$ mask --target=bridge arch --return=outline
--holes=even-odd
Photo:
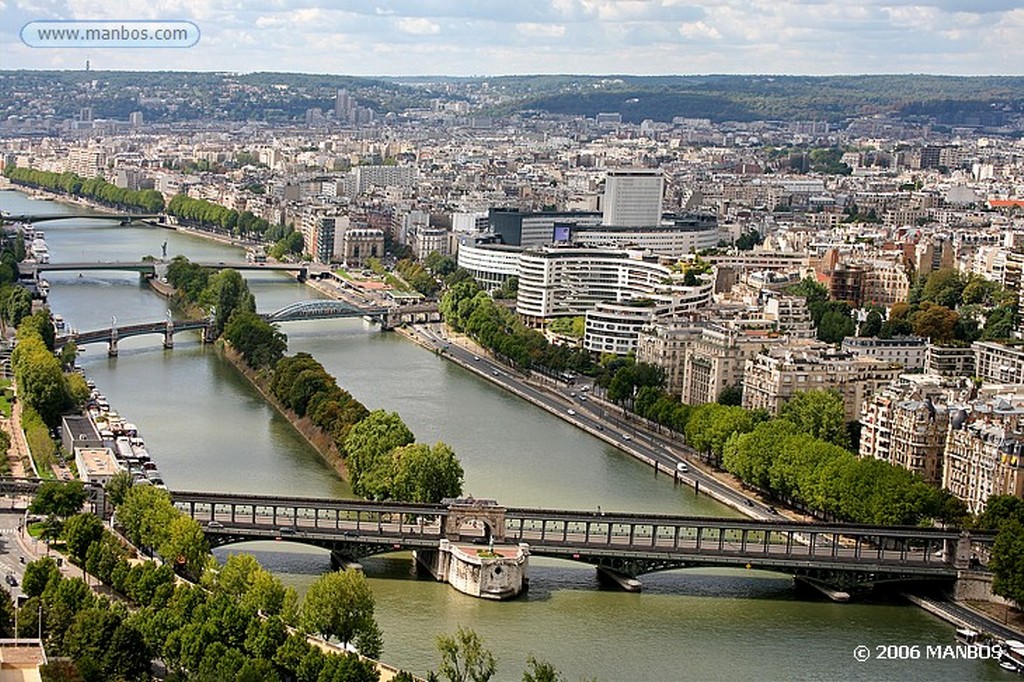
[[[441,502],[448,505],[448,511],[444,524],[444,535],[451,540],[458,540],[462,529],[468,524],[482,524],[484,531],[484,542],[505,542],[506,508],[500,505],[496,501],[486,499],[478,500],[471,498],[446,499]]]

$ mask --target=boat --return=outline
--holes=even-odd
[[[981,636],[981,634],[974,630],[966,628],[959,628],[956,630],[955,637],[956,641],[968,644],[973,644],[977,642]]]

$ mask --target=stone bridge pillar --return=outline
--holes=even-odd
[[[117,327],[115,326],[111,328],[111,330],[108,345],[108,357],[117,357],[118,353],[118,334]]]
[[[173,337],[174,333],[174,325],[172,320],[168,319],[165,325],[163,347],[166,349],[171,349],[174,345]]]
[[[450,502],[444,522],[444,535],[451,540],[459,539],[461,525],[469,521],[478,521],[483,523],[485,527],[485,539],[499,543],[504,542],[505,536],[505,518],[506,508],[497,504],[494,500],[476,500],[472,498],[458,498]]]

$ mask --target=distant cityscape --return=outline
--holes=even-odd
[[[349,87],[330,88],[313,76],[231,75],[154,75],[60,72],[73,89],[46,85],[45,76],[31,72],[0,73],[8,117],[0,123],[0,166],[99,177],[125,190],[155,189],[168,205],[180,194],[257,219],[280,234],[301,232],[304,256],[320,264],[360,269],[394,251],[419,261],[448,256],[490,292],[512,291],[520,319],[557,341],[580,346],[594,356],[630,356],[664,370],[667,391],[689,405],[711,404],[730,391],[744,407],[776,413],[798,391],[833,388],[842,396],[847,421],[859,422],[859,453],[918,472],[928,483],[947,488],[978,514],[990,495],[1024,495],[1024,312],[1019,294],[1024,263],[1024,119],[1019,98],[1001,103],[904,106],[835,120],[729,120],[685,114],[662,120],[611,109],[590,116],[510,106],[540,100],[528,79],[348,80]],[[236,224],[223,229],[269,246],[268,233],[247,233]],[[631,84],[594,78],[588,87],[618,91]],[[582,335],[564,334],[561,318],[581,320]],[[545,101],[580,84],[564,78]],[[986,87],[1009,79],[949,79]],[[814,302],[816,286],[832,307]]]

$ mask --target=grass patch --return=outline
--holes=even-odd
[[[31,456],[41,478],[51,479],[55,478],[51,468],[53,464],[57,464],[57,445],[50,435],[49,430],[37,412],[31,407],[26,405],[22,415],[22,425]]]
[[[349,272],[343,268],[339,268],[335,269],[334,273],[344,279],[351,281],[353,278]]]
[[[0,379],[0,411],[5,417],[9,419],[12,413],[12,405],[13,391],[11,388],[11,380]]]
[[[44,531],[45,525],[43,522],[35,522],[33,523],[29,523],[27,529],[29,536],[38,539],[41,537]]]

